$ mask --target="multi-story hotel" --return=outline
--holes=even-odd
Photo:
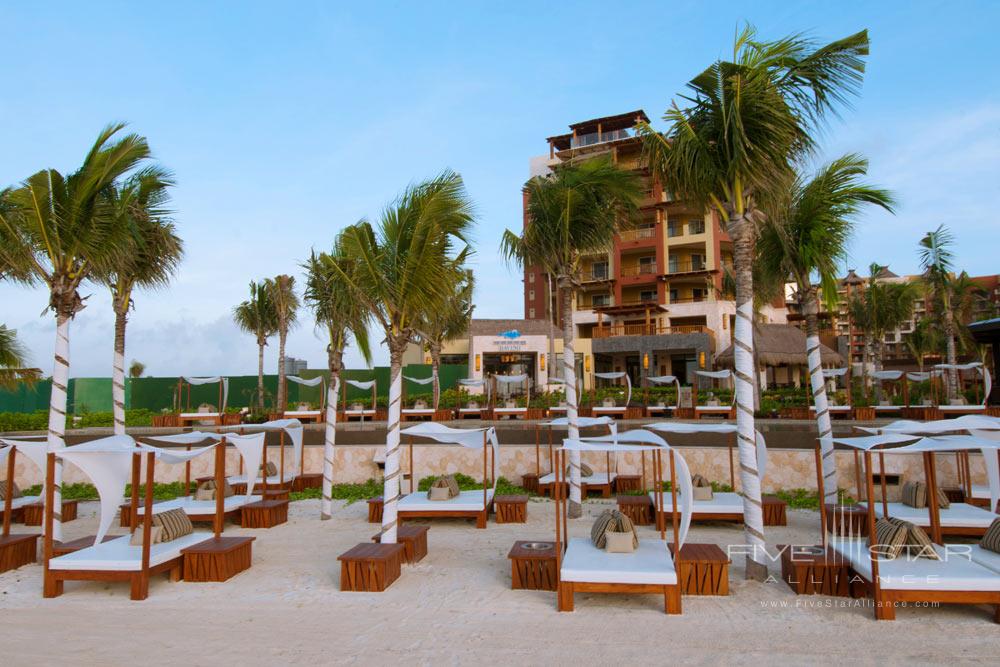
[[[700,210],[674,198],[653,179],[641,161],[641,141],[633,131],[638,122],[649,120],[642,110],[570,124],[569,132],[547,138],[549,153],[530,160],[530,176],[543,176],[556,166],[607,155],[618,165],[638,172],[645,184],[639,224],[617,235],[611,248],[584,258],[573,314],[579,350],[593,355],[593,371],[627,371],[636,385],[647,375],[675,375],[683,382],[693,382],[695,369],[712,368],[714,355],[730,346],[735,315],[735,301],[723,294],[723,275],[732,264],[732,243],[715,212]],[[526,319],[559,321],[558,307],[547,276],[538,267],[527,267],[524,276],[524,313]],[[761,319],[767,322],[786,322],[783,302],[763,307]]]

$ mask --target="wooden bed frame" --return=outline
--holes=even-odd
[[[2,535],[0,535],[0,572],[5,572],[36,561],[38,534],[10,534],[10,527],[13,515],[13,498],[11,492],[15,475],[15,459],[17,451],[17,446],[12,446],[7,456],[6,476],[8,487],[4,501]]]

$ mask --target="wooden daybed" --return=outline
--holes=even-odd
[[[568,427],[569,423],[568,417],[561,417],[535,424],[535,447],[537,491],[541,495],[552,496],[556,480],[555,471],[555,445],[553,441],[553,429],[557,427],[562,428]],[[617,473],[610,460],[610,452],[606,452],[606,472],[595,472],[589,476],[581,476],[581,492],[584,497],[594,490],[606,498],[610,498]],[[617,425],[612,418],[605,416],[600,417],[577,417],[578,428],[607,426],[610,434],[617,434]],[[542,426],[547,429],[548,446],[549,472],[543,475],[540,464],[540,435]],[[564,480],[564,485],[569,482]]]

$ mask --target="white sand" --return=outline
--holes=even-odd
[[[732,564],[729,597],[683,597],[683,616],[665,616],[661,596],[577,595],[574,613],[556,613],[554,592],[510,591],[509,548],[515,539],[553,539],[552,503],[531,502],[528,524],[498,525],[491,520],[486,530],[476,530],[469,520],[430,521],[429,554],[420,564],[405,566],[401,578],[382,594],[340,593],[338,555],[377,532],[378,526],[366,523],[366,503],[338,506],[333,521],[318,521],[318,501],[292,503],[290,522],[271,530],[246,531],[231,527],[226,532],[256,534],[253,568],[224,584],[170,583],[163,577],[154,578],[147,601],[130,602],[127,584],[67,582],[63,597],[42,599],[40,564],[0,574],[0,654],[7,665],[48,664],[67,659],[76,664],[242,664],[593,664],[714,663],[759,659],[763,664],[816,662],[895,663],[995,661],[999,636],[987,607],[947,606],[934,609],[898,609],[896,622],[876,622],[866,601],[794,595],[780,577],[780,565],[771,568],[776,580],[765,584],[744,581],[741,563]],[[814,544],[819,533],[816,513],[791,511],[788,527],[768,529],[769,543]],[[742,531],[738,526],[693,526],[689,542],[740,543]],[[94,531],[96,503],[81,503],[81,518],[65,526],[67,539]],[[583,519],[572,522],[572,534],[588,535],[591,517],[606,505],[588,501]],[[639,529],[652,537],[652,527]]]

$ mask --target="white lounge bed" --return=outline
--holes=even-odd
[[[409,417],[417,417],[421,418],[426,417],[433,417],[436,411],[432,408],[402,408],[401,413],[404,420]]]
[[[938,509],[943,535],[982,535],[998,515],[986,509],[963,503],[951,503],[950,507]],[[922,527],[928,527],[930,523],[929,512],[927,508],[917,508],[896,502],[889,502],[888,507],[889,516],[908,521]],[[883,513],[883,504],[877,501],[874,505],[876,517],[881,517]]]
[[[29,505],[42,502],[42,496],[22,496],[11,499],[11,510],[17,510]]]
[[[476,519],[478,528],[485,528],[488,514],[493,504],[494,490],[489,487],[486,491],[486,502],[484,506],[484,495],[482,490],[463,490],[455,497],[447,500],[433,501],[428,499],[426,492],[416,492],[408,494],[400,499],[397,510],[400,519],[413,518],[434,518],[451,517]]]
[[[204,413],[180,413],[178,417],[179,422],[182,426],[188,423],[205,421],[217,424],[221,424],[221,415],[217,412],[206,412]]]
[[[271,475],[267,476],[267,485],[276,487],[289,484],[295,480],[297,474],[287,470],[283,475]],[[247,484],[249,479],[249,475],[234,475],[226,478],[230,485]],[[263,483],[262,478],[258,476],[255,480],[255,486]]]
[[[627,408],[623,406],[594,406],[591,411],[596,415],[625,415]]]
[[[493,411],[494,418],[505,417],[513,417],[522,418],[526,416],[528,409],[527,407],[495,407]]]
[[[164,501],[154,504],[154,515],[173,509],[183,509],[186,514],[194,519],[213,520],[217,509],[215,500],[195,500],[193,496],[187,496]],[[248,500],[245,495],[240,494],[224,498],[224,513],[228,514],[237,511],[245,505],[261,501],[262,497],[258,495],[251,495]],[[140,505],[137,509],[137,514],[141,516],[145,514],[145,507]]]
[[[588,476],[581,476],[581,489],[583,494],[587,494],[590,490],[596,490],[601,492],[604,497],[610,497],[612,484],[617,476],[617,473],[594,472]],[[540,491],[544,494],[550,494],[555,481],[555,473],[549,473],[539,478],[538,482]]]
[[[939,408],[942,413],[976,414],[985,413],[985,406],[981,405],[940,405]]]
[[[130,546],[130,534],[98,544],[90,546],[68,554],[50,559],[48,568],[63,571],[121,571],[128,572],[142,570],[142,546]],[[181,550],[195,545],[212,538],[211,533],[195,532],[167,542],[150,545],[150,568],[155,567],[181,557]]]
[[[311,420],[317,422],[323,421],[323,412],[319,410],[300,410],[298,411],[287,411],[282,414],[285,419],[297,419],[301,421]]]
[[[1000,592],[1000,575],[960,554],[961,546],[950,552],[945,547],[934,545],[935,551],[941,556],[941,560],[903,556],[892,560],[879,559],[878,563],[880,587],[885,590],[935,591],[981,591]],[[867,540],[849,541],[835,540],[830,545],[848,560],[854,570],[868,581],[872,582],[872,564]]]
[[[737,493],[733,492],[715,492],[711,501],[693,500],[692,521],[742,521],[744,516],[743,498]],[[672,494],[665,491],[663,495],[664,508],[668,513],[672,508]],[[650,491],[649,495],[655,507],[655,493]]]

